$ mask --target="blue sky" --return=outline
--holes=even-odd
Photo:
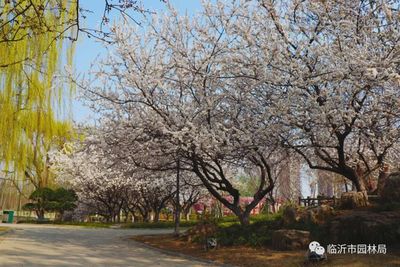
[[[91,64],[97,57],[101,57],[105,52],[105,51],[101,44],[93,38],[89,38],[81,33],[76,49],[75,58],[75,66],[77,73],[81,76],[89,71]],[[97,4],[93,4],[94,1],[81,1],[81,8],[89,10],[94,13],[87,13],[87,18],[81,22],[82,26],[87,28],[98,29],[100,24],[104,8],[103,1],[96,0]],[[191,14],[195,13],[201,9],[201,4],[200,0],[169,0],[169,3],[174,7],[182,14],[186,13]],[[78,100],[73,100],[73,115],[76,122],[81,123],[89,121],[93,115],[90,110],[86,107]],[[144,7],[158,13],[164,12],[166,8],[166,4],[159,0],[145,0]],[[111,19],[116,19],[118,14],[111,14]]]

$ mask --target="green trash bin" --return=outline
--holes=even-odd
[[[14,215],[14,211],[10,210],[5,210],[3,211],[3,215],[2,222],[5,223],[13,223]]]

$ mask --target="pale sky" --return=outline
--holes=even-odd
[[[106,52],[99,42],[92,38],[87,37],[81,33],[77,44],[75,56],[75,68],[80,77],[89,71],[91,63],[98,57],[99,57]],[[87,13],[87,17],[85,21],[82,21],[83,27],[98,29],[104,9],[103,1],[95,0],[89,0],[85,1],[81,1],[81,8],[89,10],[94,13]],[[182,14],[188,13],[189,14],[193,14],[201,9],[201,0],[169,0],[169,3]],[[81,123],[88,121],[93,115],[90,110],[86,107],[78,100],[73,100],[73,117],[76,122]],[[159,0],[145,0],[145,7],[150,10],[159,13],[166,9],[166,4]],[[118,14],[116,13],[111,15],[111,19],[116,18]]]

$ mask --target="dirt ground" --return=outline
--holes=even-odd
[[[230,264],[236,266],[246,267],[271,266],[283,267],[298,266],[327,266],[353,267],[380,266],[385,267],[396,266],[400,266],[400,250],[392,251],[388,248],[387,254],[371,255],[328,255],[328,260],[322,263],[314,264],[306,263],[305,259],[306,251],[276,251],[266,248],[255,248],[244,246],[222,247],[207,252],[198,244],[194,243],[190,243],[180,238],[169,235],[155,236],[149,235],[147,236],[137,236],[132,238],[135,240],[157,248],[177,252],[199,258],[211,260],[220,263]]]

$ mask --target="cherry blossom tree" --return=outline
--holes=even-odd
[[[142,179],[137,185],[139,193],[138,206],[140,212],[145,220],[149,220],[149,212],[153,212],[153,222],[158,222],[160,214],[163,208],[165,208],[168,202],[172,199],[176,192],[175,184],[173,177],[169,176],[160,177],[161,173],[156,173],[146,179]],[[151,177],[155,175],[158,175],[158,177]]]
[[[59,183],[66,184],[70,186],[76,190],[81,203],[96,211],[96,213],[105,217],[107,221],[114,220],[120,221],[121,210],[125,213],[126,220],[130,212],[135,218],[139,212],[144,221],[148,221],[153,217],[153,222],[157,222],[161,211],[176,193],[174,176],[169,172],[150,172],[144,169],[136,168],[132,161],[130,166],[124,161],[119,159],[116,155],[110,153],[110,145],[98,133],[90,136],[80,145],[73,145],[72,148],[57,152],[53,156],[53,166],[59,178]]]
[[[192,207],[202,199],[210,197],[203,185],[199,179],[195,174],[191,172],[186,171],[181,174],[182,179],[181,183],[179,190],[179,203],[177,203],[177,197],[171,198],[170,202],[176,211],[177,207],[175,206],[179,205],[179,210],[182,211],[183,217],[187,220],[189,220],[190,210],[191,212]]]
[[[180,159],[182,169],[194,172],[199,178],[210,193],[238,216],[242,224],[248,224],[250,212],[273,187],[273,163],[279,161],[282,154],[278,142],[271,128],[274,117],[266,115],[271,105],[261,105],[257,94],[258,84],[258,71],[251,64],[240,73],[235,72],[246,62],[251,63],[254,59],[249,50],[233,30],[240,16],[240,4],[227,9],[221,4],[214,6],[205,4],[204,13],[192,20],[187,17],[179,17],[173,9],[167,17],[155,18],[149,25],[145,34],[126,24],[115,27],[115,46],[95,74],[101,81],[102,86],[84,85],[86,96],[103,109],[104,115],[114,119],[118,118],[127,127],[122,135],[132,137],[126,140],[124,154],[134,159],[136,155],[125,150],[145,151],[168,162]],[[232,179],[243,167],[257,169],[258,185],[252,201],[244,208],[240,206],[240,192],[233,186]],[[264,97],[272,93],[265,87]],[[225,194],[232,195],[232,202],[227,199]]]
[[[275,106],[282,130],[280,135],[285,145],[298,152],[312,169],[324,170],[342,175],[353,183],[357,191],[369,191],[365,178],[384,164],[390,151],[399,141],[399,87],[400,79],[398,59],[399,47],[399,5],[396,1],[284,1],[259,0],[259,7],[245,17],[246,27],[240,26],[240,36],[245,36],[246,43],[258,51],[265,67],[263,83],[276,90]],[[265,102],[269,103],[271,98],[266,98]]]
[[[113,46],[109,46],[109,56],[103,59],[92,73],[97,82],[86,81],[81,84],[86,98],[103,117],[109,149],[107,153],[124,163],[127,171],[134,166],[156,171],[169,171],[178,169],[195,173],[209,193],[238,216],[242,224],[248,224],[250,211],[273,189],[280,164],[288,155],[287,149],[294,151],[313,169],[335,173],[351,181],[357,191],[365,192],[369,190],[366,178],[387,163],[393,161],[393,151],[399,142],[399,93],[399,7],[395,1],[271,1],[270,0],[204,3],[203,11],[192,18],[178,15],[172,8],[166,16],[153,16],[145,29],[139,31],[126,22],[113,28]],[[255,171],[258,183],[251,202],[244,207],[240,206],[240,193],[233,180],[244,168]]]
[[[109,158],[104,155],[97,147],[91,145],[87,147],[83,147],[78,150],[78,147],[73,147],[78,151],[69,153],[65,150],[55,154],[53,157],[54,165],[60,183],[69,184],[76,192],[80,201],[94,209],[98,214],[103,216],[107,221],[114,220],[119,217],[119,212],[122,208],[123,200],[120,196],[120,193],[129,181],[118,168],[110,168]]]

